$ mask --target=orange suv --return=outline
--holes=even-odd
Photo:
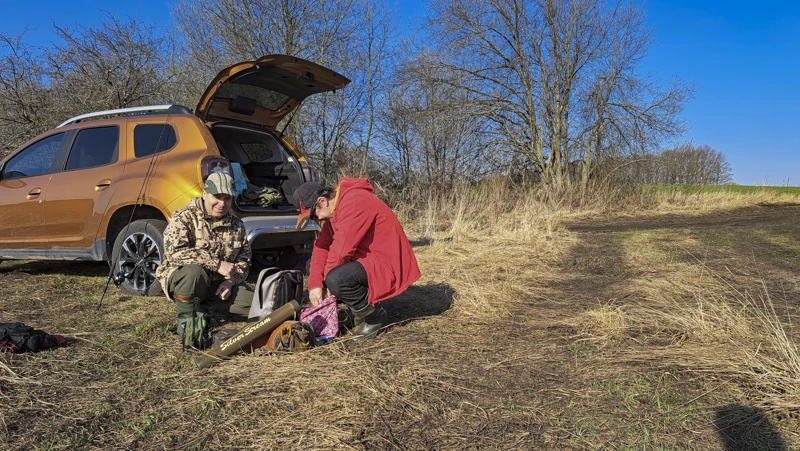
[[[221,71],[205,91],[194,112],[183,106],[167,105],[109,110],[78,116],[33,139],[0,161],[0,259],[42,259],[107,261],[122,278],[121,288],[130,295],[158,295],[163,293],[154,273],[163,258],[163,231],[171,214],[201,194],[204,179],[213,171],[231,173],[241,193],[246,187],[253,196],[238,196],[232,211],[244,221],[254,253],[254,261],[263,265],[295,266],[300,254],[309,252],[317,231],[295,229],[297,211],[290,201],[296,187],[317,177],[295,145],[276,129],[277,124],[309,95],[344,88],[350,81],[340,74],[311,62],[284,55],[267,55],[255,61],[239,63]],[[273,198],[268,202],[258,202],[258,194],[270,188]]]

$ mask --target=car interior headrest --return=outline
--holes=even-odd
[[[229,111],[234,113],[246,115],[253,115],[255,112],[257,104],[256,100],[248,97],[240,96],[236,96],[231,102],[229,106]]]

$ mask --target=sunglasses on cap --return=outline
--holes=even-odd
[[[301,211],[296,227],[297,230],[301,230],[306,228],[310,220],[312,220],[316,222],[320,222],[316,214],[316,210],[318,206],[318,202],[316,200],[313,205],[309,209],[305,209],[301,207]],[[320,197],[324,194],[324,190],[318,190],[314,195],[314,199],[318,199]]]
[[[316,214],[317,207],[317,203],[316,203],[309,209],[309,213],[307,218],[308,220],[312,220],[316,222],[319,222],[317,217]]]

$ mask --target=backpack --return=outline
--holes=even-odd
[[[196,311],[192,317],[178,319],[178,334],[181,338],[184,351],[193,348],[200,350],[204,350],[212,345],[212,339],[210,331],[209,317],[207,313]]]
[[[303,273],[299,270],[282,270],[278,268],[272,267],[261,270],[255,287],[255,291],[248,317],[248,322],[254,322],[262,320],[273,311],[293,300],[301,303],[303,288]]]
[[[58,335],[52,335],[40,330],[37,330],[20,322],[14,322],[12,323],[0,323],[0,352],[5,353],[12,353],[35,352],[53,347],[62,344],[67,340],[63,337]]]

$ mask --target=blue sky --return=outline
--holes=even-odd
[[[656,43],[644,65],[664,78],[675,73],[695,84],[697,89],[696,98],[686,108],[686,117],[692,128],[685,136],[697,144],[707,144],[725,153],[733,169],[735,180],[742,184],[770,184],[800,186],[800,1],[719,1],[655,0],[647,3],[648,21],[654,26]]]
[[[688,105],[685,116],[692,129],[680,140],[690,140],[699,145],[706,144],[724,153],[731,164],[736,182],[749,185],[785,185],[800,186],[800,49],[800,2],[792,1],[651,0],[646,3],[648,22],[655,32],[655,44],[643,67],[665,81],[675,74],[696,85],[696,98]],[[69,1],[35,0],[31,2],[8,2],[0,19],[0,32],[18,32],[29,26],[29,42],[45,46],[54,38],[49,31],[53,19],[60,25],[79,23],[96,25],[103,9],[166,26],[169,19],[169,2],[153,0],[133,0],[111,3],[99,0],[75,0]],[[423,12],[420,0],[397,3],[401,16],[409,20]]]

